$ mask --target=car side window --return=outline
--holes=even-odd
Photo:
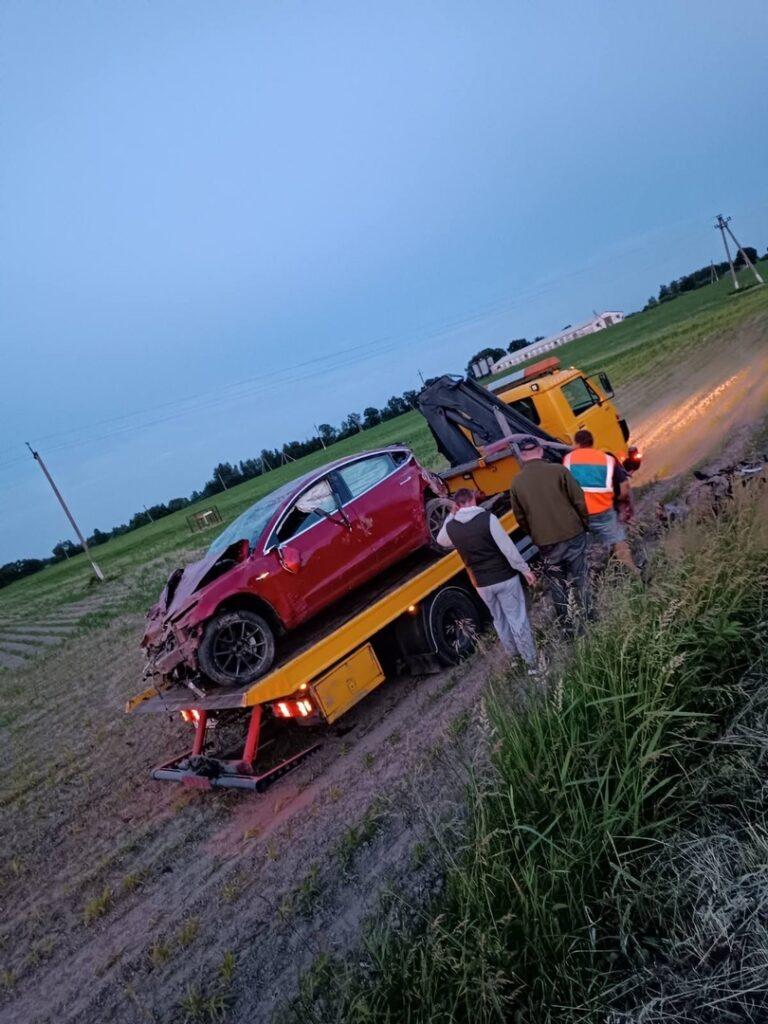
[[[562,392],[569,404],[574,414],[578,415],[584,412],[591,407],[595,403],[596,399],[595,393],[589,388],[585,380],[580,377],[578,377],[562,386]]]
[[[279,527],[276,535],[279,543],[283,543],[324,519],[322,511],[332,514],[337,508],[335,499],[332,493],[325,494],[330,488],[328,479],[324,478],[296,498]]]
[[[337,471],[349,492],[350,498],[354,499],[388,476],[394,470],[394,464],[389,454],[373,456],[343,467]]]

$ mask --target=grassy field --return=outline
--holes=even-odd
[[[600,620],[573,652],[547,700],[534,696],[525,714],[508,704],[515,680],[506,681],[490,704],[492,764],[471,786],[469,823],[459,843],[453,835],[441,850],[446,882],[439,896],[405,925],[397,909],[350,965],[324,960],[308,978],[293,1021],[356,1024],[371,1022],[495,1022],[684,1021],[762,1020],[768,1000],[766,973],[766,806],[762,766],[768,698],[765,627],[768,610],[768,492],[755,489],[719,516],[707,515],[670,533],[658,555],[647,591],[625,581],[603,589]]]
[[[730,282],[724,279],[714,286],[703,288],[629,319],[605,332],[564,345],[557,353],[564,365],[573,364],[589,372],[605,368],[618,388],[641,376],[660,374],[673,363],[696,358],[697,349],[705,338],[726,333],[731,327],[768,310],[768,288],[755,288],[730,296]],[[110,582],[143,565],[145,591],[159,590],[169,557],[177,550],[204,549],[213,535],[191,536],[186,521],[188,513],[215,504],[228,522],[251,503],[283,483],[334,458],[393,442],[407,442],[425,464],[437,468],[442,463],[424,419],[414,411],[337,443],[219,495],[101,545],[93,551]],[[82,597],[92,587],[90,570],[82,555],[55,565],[0,591],[0,614],[24,614],[26,610],[45,611]],[[768,261],[763,261],[760,268],[768,275]],[[742,271],[744,285],[748,279]]]

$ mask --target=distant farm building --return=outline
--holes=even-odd
[[[600,331],[624,320],[624,312],[614,311],[605,311],[595,316],[585,323],[575,326],[570,326],[557,333],[514,352],[506,354],[492,365],[491,372],[496,373],[526,361],[533,356],[539,355],[573,340]]]

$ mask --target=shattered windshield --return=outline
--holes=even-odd
[[[300,478],[278,488],[265,496],[251,506],[230,524],[213,542],[208,550],[210,554],[221,552],[238,540],[247,539],[251,548],[254,547],[273,515],[286,498],[296,491],[301,485],[302,479]]]

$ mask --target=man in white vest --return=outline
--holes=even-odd
[[[512,656],[519,655],[525,663],[531,676],[539,674],[537,652],[528,617],[521,577],[531,586],[536,582],[536,578],[496,516],[477,505],[475,493],[463,487],[454,494],[456,510],[446,520],[437,538],[439,544],[447,548],[453,548],[458,552],[479,595],[492,614],[494,625],[505,650]]]

